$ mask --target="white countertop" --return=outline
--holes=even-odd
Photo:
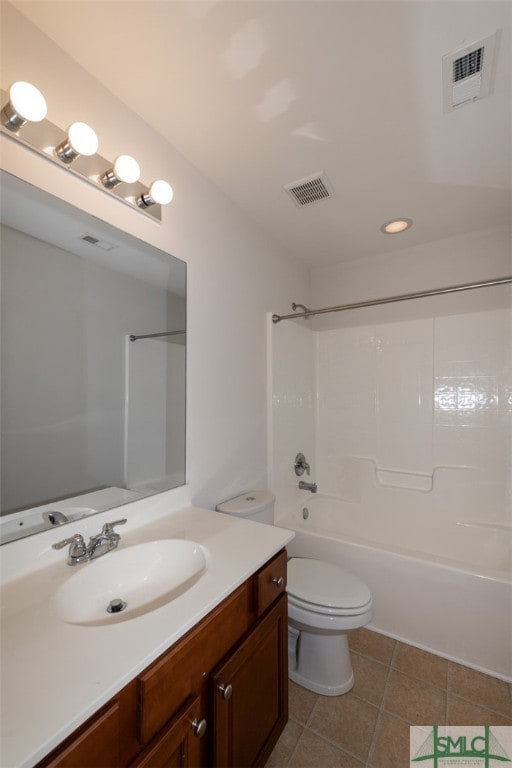
[[[1,646],[2,668],[1,768],[28,768],[36,763],[216,606],[230,593],[294,537],[292,531],[259,524],[191,506],[176,509],[176,499],[182,503],[185,495],[171,491],[5,546],[1,551],[3,569]],[[189,590],[156,610],[118,624],[83,626],[65,623],[57,615],[52,599],[58,587],[80,569],[94,567],[94,561],[74,568],[66,565],[67,548],[57,551],[50,548],[53,543],[78,531],[85,536],[99,532],[103,522],[127,516],[129,522],[119,530],[122,538],[118,551],[131,545],[166,538],[186,538],[200,543],[209,553],[207,570]]]

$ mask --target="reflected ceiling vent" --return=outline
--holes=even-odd
[[[491,94],[493,82],[497,32],[493,34],[488,37],[443,57],[443,108],[445,113]]]
[[[324,172],[320,172],[308,177],[285,185],[284,189],[293,200],[296,205],[300,207],[318,202],[334,195],[333,187]]]
[[[118,246],[107,241],[98,238],[92,235],[85,233],[86,234],[80,235],[80,239],[105,251],[110,251],[118,247]]]

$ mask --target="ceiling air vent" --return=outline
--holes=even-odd
[[[457,82],[482,71],[483,57],[484,48],[481,47],[457,59],[453,63],[453,81]]]
[[[90,244],[96,245],[99,241],[98,239],[90,235],[86,234],[82,236],[81,235],[81,239],[89,243]]]
[[[449,112],[461,106],[490,95],[494,71],[494,58],[497,32],[490,36],[471,45],[443,57],[443,89],[444,113]]]
[[[86,233],[82,235],[81,234],[80,239],[103,250],[108,251],[112,250],[118,247],[118,246],[109,242],[95,237],[87,233]]]
[[[324,172],[320,172],[309,177],[287,184],[284,188],[288,194],[293,200],[297,206],[303,206],[318,202],[326,198],[333,196],[334,192],[332,186]]]

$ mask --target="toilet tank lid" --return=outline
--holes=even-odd
[[[244,517],[255,514],[262,511],[275,502],[275,495],[268,491],[256,490],[252,490],[218,504],[216,510],[227,514],[243,516]]]

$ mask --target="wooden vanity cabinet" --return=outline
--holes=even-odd
[[[263,766],[287,721],[287,644],[286,553],[283,549],[226,599],[40,763],[37,768],[243,768]]]

